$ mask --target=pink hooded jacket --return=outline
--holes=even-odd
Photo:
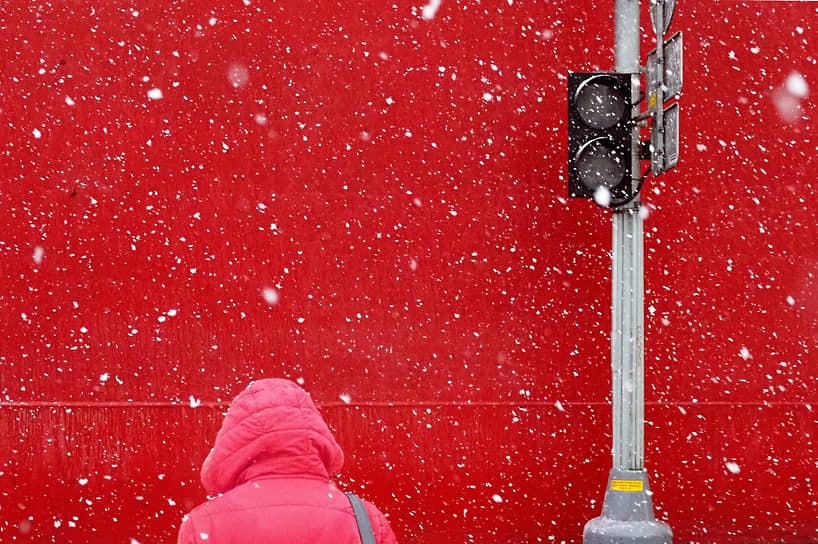
[[[202,466],[201,478],[208,495],[217,497],[197,507],[184,517],[178,536],[178,544],[361,544],[353,509],[344,493],[332,484],[330,478],[339,472],[343,463],[343,453],[308,394],[293,382],[280,379],[265,379],[254,382],[233,400],[213,447]],[[372,504],[364,501],[378,544],[396,544],[396,538],[383,514]]]

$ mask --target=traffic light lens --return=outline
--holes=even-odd
[[[576,154],[575,161],[578,176],[583,185],[589,189],[594,190],[601,186],[612,188],[618,185],[626,175],[626,162],[628,158],[621,148],[616,146],[610,138],[604,137],[592,140],[583,145]]]
[[[614,127],[624,116],[629,106],[630,97],[625,95],[615,79],[603,75],[588,79],[577,89],[575,99],[575,106],[580,119],[589,126],[596,129],[608,129]]]

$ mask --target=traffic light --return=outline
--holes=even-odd
[[[569,193],[571,197],[592,198],[599,187],[607,187],[613,200],[627,199],[632,196],[631,154],[632,126],[631,74],[611,72],[596,72],[590,73],[568,72],[568,133]]]

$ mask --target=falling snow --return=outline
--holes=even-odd
[[[795,97],[800,98],[806,98],[809,94],[809,87],[806,80],[802,74],[795,72],[789,75],[785,81],[785,85],[788,92]]]
[[[423,7],[422,15],[425,20],[429,20],[434,19],[441,5],[442,0],[429,0],[429,3]]]
[[[270,305],[274,305],[278,304],[279,300],[279,294],[277,290],[271,287],[265,287],[262,292],[262,296],[266,303]]]
[[[464,542],[574,542],[589,519],[601,512],[614,432],[612,384],[626,394],[641,392],[632,377],[612,374],[613,301],[627,298],[629,285],[613,285],[614,190],[598,186],[589,200],[567,196],[567,71],[613,70],[613,2],[589,11],[561,2],[458,2],[427,0],[415,3],[191,2],[163,6],[4,2],[2,105],[2,304],[7,319],[0,351],[0,542],[173,542],[182,517],[204,493],[196,466],[210,450],[228,400],[258,377],[286,377],[307,388],[344,448],[347,461],[334,484],[382,505],[402,542],[426,538]],[[815,91],[818,30],[814,2],[717,2],[680,3],[667,35],[685,34],[684,89],[678,100],[681,114],[679,166],[659,176],[646,173],[638,210],[645,251],[627,264],[644,269],[643,335],[625,334],[624,351],[645,367],[645,460],[653,486],[657,518],[669,521],[679,542],[806,542],[815,540],[818,335],[818,223]],[[656,38],[647,20],[638,71]],[[651,164],[640,160],[637,181]]]

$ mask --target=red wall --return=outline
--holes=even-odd
[[[612,68],[612,3],[590,9],[581,3],[444,0],[434,19],[424,20],[421,7],[405,2],[289,2],[35,3],[12,0],[0,5],[0,253],[3,338],[0,346],[0,542],[173,543],[181,515],[204,498],[197,474],[229,399],[254,378],[277,375],[302,380],[326,414],[348,455],[341,483],[375,501],[387,512],[402,542],[579,542],[583,523],[598,514],[610,461],[610,214],[587,201],[566,199],[565,73]],[[646,184],[647,457],[658,515],[670,523],[679,542],[757,542],[818,540],[818,369],[818,286],[816,118],[818,7],[810,2],[681,2],[671,29],[685,31],[680,167]],[[643,57],[654,45],[645,11]]]

